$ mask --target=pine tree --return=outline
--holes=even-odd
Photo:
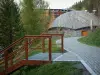
[[[20,14],[19,9],[17,5],[18,4],[15,4],[13,0],[0,0],[0,45],[3,49],[4,48],[11,44],[12,42],[21,37],[24,35],[23,27],[20,21]]]
[[[88,12],[93,13],[93,10],[96,10],[95,15],[98,15],[96,16],[100,17],[100,0],[84,0],[81,2],[79,2],[73,5],[72,6],[71,8],[78,10],[82,10],[84,8],[86,10],[88,10]]]

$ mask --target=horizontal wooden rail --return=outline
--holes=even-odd
[[[4,54],[3,55],[2,59],[1,64],[3,63],[4,67],[5,70],[2,72],[0,72],[0,75],[5,75],[12,72],[13,71],[23,66],[28,65],[37,65],[51,63],[52,59],[51,51],[52,53],[51,49],[52,51],[52,36],[61,36],[62,41],[61,45],[63,45],[63,34],[42,34],[40,35],[27,35],[22,38],[21,38],[14,42],[6,48],[4,50],[0,51],[0,54]],[[44,53],[46,49],[48,49],[49,55],[49,60],[46,61],[42,60],[28,60],[28,53],[30,52],[31,46],[32,45],[33,45],[32,43],[36,40],[38,39],[41,39],[42,40],[42,44],[41,45],[36,47],[37,48],[42,48]],[[48,40],[48,48],[45,48],[45,41],[46,37]],[[12,49],[10,48],[14,48],[14,50],[10,53],[8,53],[8,50]],[[23,55],[25,56],[25,60],[23,60]],[[63,52],[63,46],[61,47],[62,49]],[[34,47],[33,49],[35,49]]]
[[[6,48],[4,50],[0,51],[0,54],[8,50],[14,46],[22,40],[25,39],[23,38],[25,37],[21,38],[17,40],[10,45]]]
[[[16,64],[13,65],[7,69],[7,74],[8,74],[14,71],[23,66],[26,66],[27,64],[31,66],[34,65],[41,65],[51,63],[50,61],[38,60],[27,60],[29,61],[25,60],[22,60]],[[1,72],[0,71],[0,75],[5,75],[5,71]]]
[[[33,35],[35,36],[29,35],[28,35],[24,36],[24,37],[17,40],[10,45],[6,48],[0,51],[0,55],[3,51],[4,53],[6,51],[18,43],[25,38],[34,38],[32,37],[36,38],[40,37],[38,38],[42,37],[40,38],[44,37],[48,38],[52,36],[48,35]]]
[[[47,34],[43,33],[42,35],[51,35],[52,37],[55,36],[60,36],[61,38],[61,50],[63,54],[64,51],[64,46],[63,45],[64,41],[63,40],[64,34]]]
[[[44,34],[46,33],[42,34],[42,35],[46,35],[57,36],[63,36],[65,34]]]
[[[49,38],[52,36],[50,35],[33,35],[35,36],[30,35],[26,35],[25,38],[34,38],[32,37],[37,38],[43,38],[41,37]]]

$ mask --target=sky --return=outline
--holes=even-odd
[[[51,9],[63,9],[68,8],[74,4],[75,3],[81,1],[79,0],[44,0],[48,2]]]
[[[68,8],[74,4],[75,3],[81,0],[44,0],[47,1],[49,3],[49,7],[52,9],[63,9]],[[18,3],[19,3],[19,0],[14,0]]]

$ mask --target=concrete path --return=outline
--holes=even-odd
[[[49,54],[47,53],[40,53],[29,57],[28,60],[49,60]],[[61,53],[52,53],[52,60],[53,60],[60,56],[61,55],[63,54]]]
[[[78,57],[74,54],[71,52],[67,52],[65,53],[53,60],[54,61],[80,61]]]
[[[63,53],[52,53],[52,61],[80,61],[78,57],[72,53],[71,52],[67,52],[65,53],[61,54]],[[48,55],[49,57],[48,53],[40,53],[29,57],[28,60],[49,60],[49,59]]]
[[[71,52],[77,56],[78,56],[81,61],[89,71],[92,75],[100,75],[100,48],[86,45],[79,42],[76,40],[80,37],[74,37],[70,38],[65,38],[64,41],[64,46],[65,50],[66,50]]]
[[[86,45],[87,44],[83,44],[77,41],[78,38],[79,40],[79,37],[73,37],[69,38],[65,38],[64,41],[64,46],[65,50],[69,51],[63,54],[61,53],[52,53],[52,61],[81,61],[83,64],[92,75],[100,75],[100,48]],[[30,60],[48,60],[48,53],[41,53],[37,54],[28,58]],[[57,41],[60,42],[60,41],[61,40]]]

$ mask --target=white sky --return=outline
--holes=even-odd
[[[59,8],[57,9],[62,9],[67,8],[71,6],[75,3],[81,0],[44,0],[47,1],[49,4],[50,8],[56,9]]]
[[[49,7],[52,9],[62,9],[67,8],[71,6],[75,3],[81,0],[44,0],[47,1],[49,3]],[[14,0],[18,3],[19,3],[19,0]]]

